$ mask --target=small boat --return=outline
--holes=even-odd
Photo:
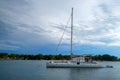
[[[46,63],[46,67],[49,68],[113,68],[113,66],[108,66],[110,65],[105,66],[101,64],[99,64],[99,63],[92,60],[92,58],[90,58],[90,55],[81,55],[77,56],[73,55],[72,48],[72,43],[73,39],[72,41],[73,37],[73,9],[72,7],[71,18],[71,49],[70,47],[71,51],[70,49],[71,53],[71,60],[66,60],[54,61],[50,61]]]

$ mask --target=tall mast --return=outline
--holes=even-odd
[[[71,57],[72,59],[73,54],[72,50],[73,38],[73,9],[72,7],[71,18],[71,45],[70,49]]]

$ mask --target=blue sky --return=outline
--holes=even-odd
[[[62,44],[58,50],[58,52],[56,53],[55,50],[64,30],[64,28],[67,22],[71,12],[71,8],[74,7],[74,27],[73,48],[73,53],[76,54],[108,54],[118,56],[120,56],[120,4],[120,0],[0,0],[0,52],[16,53],[23,54],[36,54],[41,53],[45,54],[69,54],[70,44],[70,30],[69,26],[66,30]]]

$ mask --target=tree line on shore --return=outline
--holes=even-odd
[[[0,53],[0,60],[67,60],[71,59],[70,55],[60,55],[62,54],[54,55],[47,55],[39,54],[35,55],[29,54],[12,54],[4,53]],[[102,61],[120,61],[120,57],[119,59],[118,57],[107,54],[102,54],[104,55],[99,55],[89,56],[94,60],[96,60],[99,61],[97,60]]]

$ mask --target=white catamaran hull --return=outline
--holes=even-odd
[[[105,67],[99,64],[91,63],[82,63],[78,64],[74,63],[47,63],[47,68],[103,68]]]

